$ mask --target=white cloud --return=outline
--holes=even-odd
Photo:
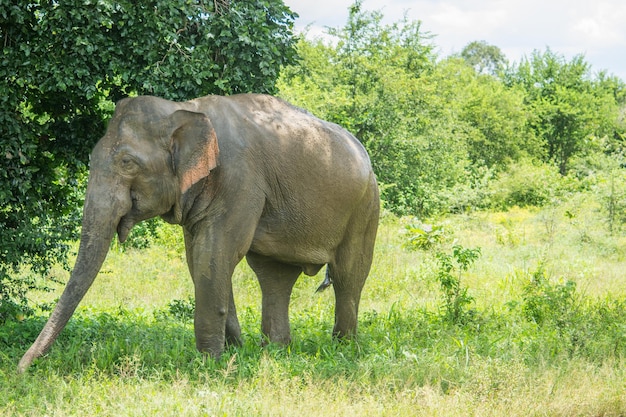
[[[587,10],[581,9],[581,12],[585,11],[588,13],[581,13],[575,17],[575,20],[572,26],[573,34],[583,41],[587,44],[605,48],[613,46],[626,46],[626,4],[613,4],[605,2],[599,2]]]
[[[465,10],[456,5],[443,3],[440,9],[428,17],[439,26],[460,34],[481,34],[479,33],[489,34],[502,25],[507,11],[496,9],[485,9]]]
[[[605,69],[616,74],[626,81],[626,0],[395,0],[364,0],[363,5],[364,10],[381,10],[387,23],[399,21],[407,10],[409,19],[422,21],[422,29],[435,35],[434,42],[442,56],[458,52],[472,41],[483,40],[502,49],[511,61],[519,61],[524,55],[528,56],[534,50],[543,50],[547,47],[569,58],[582,53],[595,70]],[[309,34],[322,35],[327,27],[339,27],[345,24],[348,14],[348,7],[355,1],[351,0],[285,0],[286,4],[301,15],[296,26],[301,29],[312,23]]]

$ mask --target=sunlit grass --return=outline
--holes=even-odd
[[[497,416],[617,416],[626,415],[626,274],[626,240],[622,234],[609,235],[600,211],[593,202],[581,199],[542,209],[517,209],[500,213],[472,213],[427,220],[444,227],[446,239],[427,251],[408,251],[403,246],[407,238],[404,226],[412,220],[383,216],[372,271],[365,288],[360,310],[359,339],[338,344],[331,336],[334,302],[332,291],[314,293],[324,276],[301,277],[294,289],[291,306],[292,344],[287,347],[260,345],[260,289],[250,268],[243,261],[232,278],[244,339],[243,347],[229,348],[217,363],[195,352],[192,320],[187,313],[193,293],[178,230],[167,225],[162,240],[148,249],[123,251],[113,247],[99,276],[76,313],[47,356],[37,361],[25,376],[15,375],[15,364],[42,327],[48,314],[0,327],[0,415],[103,415],[268,416],[334,415]],[[465,323],[451,323],[443,316],[436,252],[449,252],[453,244],[481,249],[481,255],[460,281],[474,299]],[[530,281],[541,270],[547,292],[529,292]],[[33,294],[33,298],[48,302],[59,296],[62,284],[51,293]],[[569,281],[575,283],[575,297],[565,299],[561,292]],[[533,313],[553,314],[542,322],[533,322]],[[53,273],[66,281],[68,273],[58,269]]]

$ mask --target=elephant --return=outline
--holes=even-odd
[[[144,220],[159,216],[167,222],[182,225],[187,263],[193,283],[195,296],[194,330],[197,350],[217,360],[228,344],[241,344],[241,332],[233,296],[232,275],[237,264],[245,257],[258,279],[262,296],[261,329],[266,341],[287,345],[291,340],[288,309],[293,286],[301,273],[313,277],[326,265],[325,277],[320,289],[332,285],[335,297],[333,337],[347,339],[356,335],[358,308],[363,288],[371,267],[380,211],[379,189],[368,154],[360,142],[348,131],[273,96],[258,94],[240,94],[229,96],[211,95],[184,102],[176,102],[152,96],[128,97],[117,103],[104,135],[91,152],[78,253],[66,287],[38,337],[19,362],[18,371],[23,372],[49,349],[96,278],[116,232],[120,242],[124,242],[133,226]]]

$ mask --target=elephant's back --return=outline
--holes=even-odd
[[[220,146],[226,153],[240,161],[246,158],[261,159],[271,161],[285,169],[291,168],[312,175],[325,176],[329,171],[352,178],[360,177],[366,182],[373,173],[369,157],[361,142],[347,130],[336,124],[319,119],[308,112],[276,97],[257,94],[241,94],[230,96],[209,96],[199,100],[199,105],[208,115],[214,125]]]

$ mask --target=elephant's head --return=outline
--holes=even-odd
[[[35,342],[25,354],[19,364],[19,370],[23,371],[38,357],[44,354],[64,327],[96,277],[106,257],[111,240],[117,231],[119,240],[123,242],[134,225],[145,219],[160,216],[173,223],[181,223],[185,194],[193,185],[209,175],[210,171],[217,166],[218,149],[216,136],[210,121],[205,114],[181,109],[178,104],[152,97],[138,97],[124,100],[118,104],[104,136],[96,145],[91,156],[89,177],[83,212],[81,239],[76,262],[67,285],[49,320]]]

